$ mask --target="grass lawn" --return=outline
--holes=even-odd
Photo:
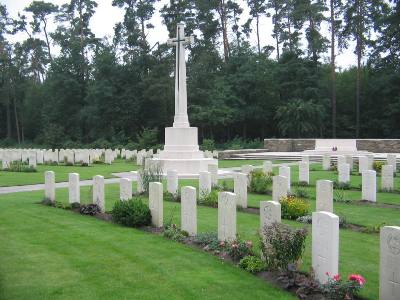
[[[366,277],[368,283],[361,294],[368,299],[377,299],[378,295],[379,246],[379,234],[372,234],[360,233],[345,229],[340,229],[340,272],[344,277],[351,273],[359,273]],[[258,242],[257,231],[259,227],[259,215],[238,212],[237,218],[238,234],[245,239],[251,239],[257,246]],[[198,209],[198,224],[199,232],[217,231],[217,209],[199,206]],[[172,221],[178,224],[180,223],[180,203],[164,202],[164,222]],[[106,185],[106,210],[111,210],[114,202],[118,200],[119,196],[119,188],[117,184]],[[311,264],[311,232],[310,233],[307,242],[302,269],[309,272]],[[57,189],[57,201],[67,202],[67,193],[66,189]],[[82,202],[90,202],[90,192],[88,187],[82,187]],[[42,198],[43,193],[35,192],[28,196],[31,201]],[[286,223],[296,227],[300,227],[304,225],[293,221],[283,221]],[[183,184],[196,182],[185,181]],[[311,231],[311,226],[305,225]],[[371,211],[371,213],[379,214]],[[360,220],[363,217],[359,216]],[[337,208],[335,205],[335,212]]]
[[[0,171],[0,186],[7,186],[24,185],[44,183],[44,171],[54,171],[56,176],[56,182],[68,181],[68,173],[72,173],[75,172],[80,174],[80,180],[90,179],[96,175],[102,175],[106,178],[110,178],[113,177],[111,173],[137,170],[138,166],[134,163],[123,160],[116,160],[111,165],[101,164],[94,164],[88,167],[74,166],[66,166],[62,165],[58,166],[44,165],[38,165],[37,170],[39,171],[34,173],[10,172]]]
[[[229,299],[296,299],[286,292],[275,288],[254,276],[199,250],[173,242],[162,237],[136,230],[115,225],[60,209],[33,204],[42,197],[43,192],[31,192],[5,195],[0,197],[0,299]],[[207,220],[214,220],[216,211],[200,208],[201,229],[214,229],[215,221],[206,226]],[[107,196],[117,197],[119,187],[107,187]],[[66,197],[66,189],[57,190],[57,198]],[[166,204],[166,217],[171,213],[172,205]],[[244,216],[247,225],[248,216]],[[112,204],[108,201],[107,208]]]
[[[235,159],[237,160],[232,159],[228,159],[226,160],[219,160],[218,162],[219,168],[225,168],[240,167],[243,165],[250,165],[257,166],[262,165],[264,160],[247,160]],[[275,164],[284,163],[288,161],[276,160],[272,160],[272,163]]]

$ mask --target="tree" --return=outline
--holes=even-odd
[[[344,18],[345,24],[343,30],[343,35],[346,37],[351,38],[356,42],[355,51],[354,51],[357,57],[357,72],[356,95],[356,137],[360,137],[360,115],[361,91],[361,83],[362,59],[368,46],[372,44],[371,36],[371,32],[378,22],[380,17],[385,14],[386,9],[387,6],[384,0],[348,0],[344,8]]]
[[[251,22],[254,18],[256,22],[256,27],[257,45],[258,53],[261,54],[260,38],[259,25],[259,21],[261,16],[266,12],[263,0],[247,0],[247,3],[250,9],[251,20]]]
[[[33,21],[31,24],[33,28],[33,32],[37,33],[41,32],[41,24],[43,27],[43,31],[45,36],[48,53],[51,61],[52,59],[50,45],[48,33],[47,28],[48,17],[58,12],[58,7],[48,2],[38,1],[34,1],[24,10],[33,14]]]
[[[273,29],[273,33],[272,35],[275,39],[276,43],[277,59],[278,61],[280,58],[280,44],[282,43],[283,39],[283,17],[284,1],[286,0],[267,0],[266,4],[266,8],[273,11],[272,16]]]
[[[322,122],[323,113],[322,108],[317,104],[310,101],[304,101],[301,99],[291,99],[286,105],[280,106],[277,110],[276,115],[276,119],[278,122],[278,127],[282,135],[290,137],[297,137],[295,138],[315,136],[317,133],[318,135],[319,127]]]

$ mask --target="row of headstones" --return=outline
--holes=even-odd
[[[338,274],[339,264],[339,217],[332,213],[333,207],[333,186],[331,181],[321,179],[317,184],[317,211],[312,213],[312,266],[315,273],[315,278],[322,283],[327,282],[328,278],[327,274]],[[380,287],[381,299],[400,299],[400,280],[399,276],[400,262],[400,227],[386,226],[381,229],[380,270]],[[218,195],[218,239],[222,241],[231,241],[236,239],[237,231],[236,227],[237,219],[236,214],[240,199],[235,193],[221,192]],[[181,188],[181,229],[193,236],[197,234],[197,196],[196,187],[186,186]],[[163,184],[158,182],[150,182],[149,187],[149,208],[151,212],[153,226],[163,227]],[[277,201],[260,201],[260,230],[266,225],[281,221],[281,204]],[[93,203],[97,204],[103,213],[105,210],[104,177],[98,175],[93,178]],[[79,174],[75,173],[69,173],[69,203],[80,203]],[[45,197],[55,202],[55,181],[54,172],[48,171],[45,176]],[[132,180],[123,177],[120,181],[120,198],[123,202],[132,198]],[[172,188],[171,179],[167,185],[168,189]],[[174,184],[173,191],[178,188]]]

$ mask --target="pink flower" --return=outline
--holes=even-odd
[[[336,281],[340,281],[341,279],[341,278],[340,274],[337,274],[333,276],[333,279]]]
[[[329,272],[326,272],[325,275],[327,275],[329,278],[330,276]]]
[[[249,249],[250,248],[253,246],[252,241],[246,241],[246,245]]]
[[[358,274],[351,274],[350,276],[349,274],[348,280],[353,281],[357,281],[361,287],[362,286],[366,283],[366,282],[365,278],[362,276]]]
[[[231,247],[234,248],[238,248],[238,245],[236,243],[232,243]]]
[[[220,247],[225,247],[225,242],[223,241],[222,240],[219,244]]]

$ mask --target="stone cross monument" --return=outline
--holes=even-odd
[[[176,46],[176,57],[175,80],[175,115],[174,120],[173,127],[190,127],[187,112],[187,99],[186,76],[185,50],[184,46],[193,43],[193,36],[185,37],[184,34],[184,25],[180,22],[177,26],[177,34],[176,38],[169,39],[167,43],[170,46]]]
[[[177,26],[177,33],[176,37],[168,40],[168,45],[176,47],[175,87],[175,113],[173,127],[169,127],[165,128],[165,144],[164,149],[151,160],[163,169],[164,175],[169,170],[176,170],[179,175],[198,175],[200,171],[208,171],[208,164],[218,164],[213,158],[206,158],[203,152],[199,150],[198,139],[198,132],[197,127],[190,127],[188,118],[187,109],[186,67],[185,56],[185,46],[193,42],[193,36],[185,37],[184,32],[184,25],[180,23]]]

